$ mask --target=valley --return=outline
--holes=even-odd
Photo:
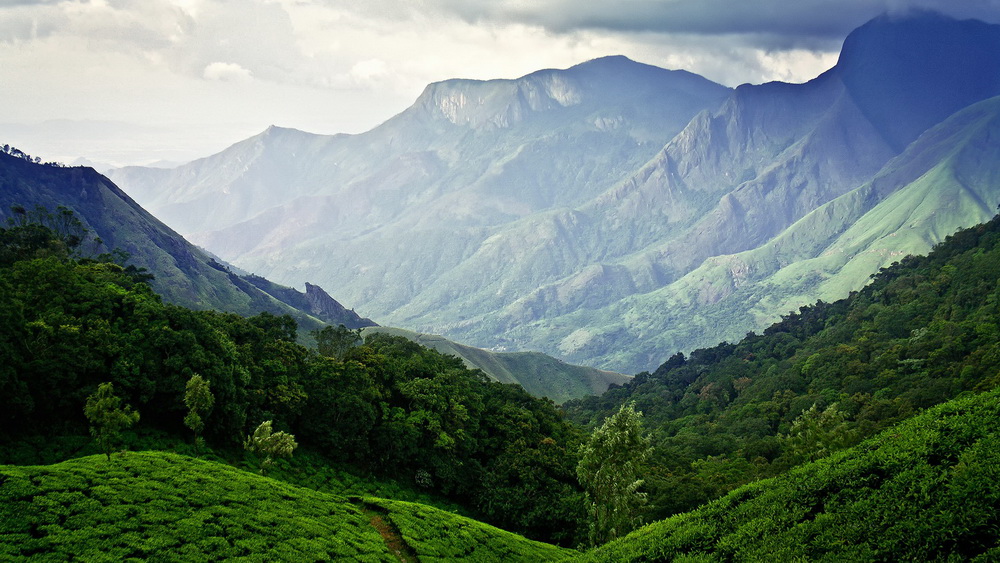
[[[990,561],[1000,558],[1000,370],[1000,25],[924,11],[893,11],[846,32],[837,63],[810,80],[724,86],[692,73],[609,56],[509,79],[454,79],[430,83],[408,108],[364,133],[323,135],[275,125],[216,154],[171,167],[122,167],[107,172],[46,161],[5,144],[0,159],[0,560],[579,561],[887,560]],[[237,64],[212,63],[210,76],[252,83],[260,78]]]

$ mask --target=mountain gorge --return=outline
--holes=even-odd
[[[430,85],[411,108],[366,134],[322,136],[274,127],[219,154],[170,170],[131,168],[114,171],[111,176],[148,209],[187,236],[243,268],[293,286],[308,280],[338,289],[338,296],[380,322],[443,335],[478,346],[545,351],[577,363],[634,373],[657,364],[675,350],[688,350],[759,330],[785,312],[819,298],[834,299],[862,286],[873,272],[904,255],[924,252],[952,231],[987,219],[1000,195],[989,180],[996,138],[990,134],[991,102],[948,119],[955,112],[1000,93],[1000,26],[919,13],[903,17],[880,16],[848,35],[837,66],[806,84],[773,83],[728,89],[682,71],[667,71],[612,56],[565,70],[541,71],[516,80],[450,81]]]

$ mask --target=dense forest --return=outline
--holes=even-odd
[[[204,436],[209,447],[235,448],[262,420],[295,435],[303,447],[319,452],[332,463],[344,463],[379,476],[395,478],[462,502],[470,512],[490,522],[547,541],[576,545],[584,497],[576,478],[577,452],[584,434],[565,420],[551,401],[534,398],[518,387],[489,381],[481,372],[469,370],[459,361],[397,337],[375,334],[358,343],[354,331],[329,329],[316,334],[328,356],[297,344],[296,324],[292,318],[265,313],[246,318],[234,314],[192,310],[165,303],[146,285],[146,273],[121,263],[119,255],[83,256],[87,238],[79,224],[62,210],[43,220],[0,229],[0,396],[4,396],[1,442],[8,446],[31,435],[87,434],[84,401],[104,382],[110,382],[123,401],[141,413],[140,426],[177,435],[191,435],[183,422],[188,411],[184,401],[187,382],[197,375],[207,382],[215,401],[204,421]],[[6,447],[4,463],[37,461],[8,458],[18,448]]]
[[[87,435],[94,398],[112,398],[139,421],[133,432],[119,436],[115,448],[128,448],[127,437],[154,435],[195,444],[190,451],[224,459],[267,421],[267,428],[293,435],[312,466],[346,467],[363,476],[390,479],[454,505],[467,514],[528,537],[568,547],[613,542],[593,556],[607,560],[660,553],[709,553],[764,524],[723,519],[732,511],[755,514],[755,499],[779,499],[765,527],[780,528],[823,513],[824,499],[872,476],[880,483],[913,465],[932,464],[938,482],[974,473],[968,494],[944,498],[929,484],[925,494],[952,509],[978,493],[984,457],[966,450],[996,437],[970,421],[969,440],[942,443],[953,450],[923,451],[909,437],[881,450],[887,436],[917,435],[949,412],[971,412],[972,406],[923,411],[957,397],[987,414],[997,403],[993,390],[1000,377],[1000,218],[951,236],[927,257],[909,257],[877,274],[866,288],[841,301],[805,307],[758,335],[669,358],[662,366],[600,396],[573,401],[559,407],[516,386],[496,383],[458,361],[401,338],[331,327],[312,333],[315,347],[300,346],[294,319],[265,313],[250,317],[184,308],[166,303],[148,286],[149,275],[119,253],[101,254],[69,210],[33,215],[21,209],[0,233],[0,463],[23,465],[78,457],[69,451],[59,459],[42,459],[27,444]],[[996,525],[985,512],[956,536],[988,534],[973,553],[984,554],[996,540],[983,530]],[[730,555],[776,552],[802,542],[790,536],[787,545],[749,542],[733,548]],[[25,503],[45,502],[38,477],[13,493]],[[313,481],[283,464],[272,475],[305,485]],[[872,544],[860,557],[878,557],[896,548]],[[618,540],[644,521],[653,522],[687,512]],[[51,470],[104,473],[88,464]],[[380,500],[403,511],[398,519],[415,518],[409,506]],[[942,544],[922,553],[948,554],[959,548]],[[811,510],[792,493],[809,490]],[[136,466],[176,462],[144,457]],[[819,541],[806,556],[819,557],[826,549]]]

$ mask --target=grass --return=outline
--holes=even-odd
[[[798,467],[783,476],[750,484],[696,510],[649,525],[585,555],[586,561],[813,561],[883,561],[890,560],[931,561],[957,560],[996,561],[1000,554],[1000,456],[1000,389],[948,402],[918,415],[859,445],[822,460]]]
[[[416,557],[423,561],[469,553],[478,560],[490,560],[493,553],[505,560],[550,560],[566,556],[566,550],[526,539],[435,508],[412,503],[351,498],[303,488],[219,463],[166,452],[117,453],[110,462],[99,454],[43,466],[0,466],[0,561],[62,561],[67,560],[118,561],[151,559],[203,561],[226,560],[305,560],[400,561],[372,520],[368,506],[377,506],[400,531]]]
[[[576,551],[551,546],[463,517],[449,513],[443,513],[428,506],[402,501],[383,499],[366,499],[368,506],[387,515],[407,545],[411,547],[422,562],[445,561],[464,559],[477,561],[530,562],[557,559],[577,555]]]

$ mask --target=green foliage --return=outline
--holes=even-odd
[[[265,455],[264,459],[260,463],[260,473],[264,474],[265,469],[271,465],[274,457],[291,457],[292,452],[299,446],[292,435],[282,431],[273,432],[272,427],[272,421],[268,420],[261,423],[255,430],[252,435],[248,436],[244,442],[244,448],[249,451]]]
[[[628,533],[638,525],[640,509],[646,501],[646,494],[638,491],[643,482],[640,476],[650,452],[649,437],[644,435],[642,428],[642,414],[634,410],[634,404],[628,403],[605,421],[601,427],[594,431],[587,443],[582,448],[581,458],[577,468],[577,474],[587,494],[591,519],[589,539],[592,545],[600,545]]]
[[[789,459],[785,462],[790,466],[821,458],[857,442],[854,435],[856,432],[848,422],[846,413],[838,409],[836,404],[832,404],[822,411],[814,404],[793,421],[789,433],[779,435],[778,442],[784,454]]]
[[[120,441],[122,432],[131,427],[140,419],[139,413],[132,410],[130,406],[121,407],[122,399],[114,394],[113,383],[106,382],[99,385],[97,391],[88,397],[84,408],[84,412],[90,424],[90,431],[101,450],[111,459],[111,453]]]
[[[0,264],[0,390],[8,400],[0,414],[0,445],[22,442],[26,435],[41,434],[40,439],[86,432],[87,422],[81,410],[88,391],[110,379],[122,398],[142,411],[143,428],[178,434],[198,427],[207,446],[238,449],[256,421],[268,420],[334,461],[350,463],[359,471],[412,484],[420,474],[428,494],[443,495],[460,502],[478,517],[537,538],[577,545],[584,502],[574,474],[582,433],[567,422],[552,402],[531,397],[520,388],[489,381],[454,357],[447,357],[397,337],[375,335],[346,351],[341,359],[326,357],[296,344],[296,324],[292,318],[264,313],[250,318],[210,311],[195,311],[163,303],[150,287],[120,265],[99,259],[73,260],[54,243],[58,238],[50,231],[40,230],[38,242],[7,265]],[[193,399],[196,374],[214,397],[210,415]]]
[[[426,506],[395,500],[365,498],[365,502],[372,509],[387,515],[407,545],[411,547],[421,561],[451,561],[463,559],[475,561],[522,561],[527,562],[557,560],[576,554],[573,550],[555,548],[550,545],[530,540],[512,533],[486,525],[464,517],[438,511]]]
[[[1000,218],[953,235],[926,257],[909,257],[877,274],[866,288],[836,303],[819,302],[789,315],[760,334],[750,334],[740,341],[675,355],[653,372],[639,374],[628,384],[603,395],[570,402],[563,406],[571,419],[592,427],[630,401],[642,410],[654,444],[645,485],[650,500],[647,518],[658,519],[693,509],[744,484],[780,474],[801,462],[817,459],[854,444],[926,408],[968,392],[991,389],[1000,382],[996,366],[1000,364]]]
[[[209,385],[200,375],[194,373],[188,381],[185,389],[184,402],[189,411],[184,420],[184,424],[194,432],[196,445],[200,446],[202,442],[201,433],[204,428],[204,419],[211,410],[214,404],[214,396],[211,392]]]
[[[320,354],[334,359],[341,360],[350,349],[363,343],[363,339],[361,333],[361,329],[350,330],[342,324],[335,328],[332,326],[327,326],[320,330],[314,331],[311,333],[317,344],[317,349]]]
[[[1000,516],[996,511],[1000,490],[1000,389],[937,406],[852,448],[794,469],[783,476],[741,487],[726,496],[692,512],[649,525],[584,557],[587,561],[675,560],[726,561],[807,561],[818,560],[843,561],[994,561],[1000,546]]]
[[[295,486],[217,463],[163,452],[139,452],[112,464],[98,463],[94,455],[49,466],[0,466],[0,558],[6,561],[98,559],[215,560],[238,558],[253,560],[290,560],[397,561],[374,526],[367,506],[375,507],[403,530],[403,537],[422,562],[455,554],[470,554],[478,560],[542,561],[559,559],[570,552],[422,505],[376,499],[354,500]]]
[[[4,496],[2,540],[6,558],[37,557],[64,559],[100,557],[113,559],[142,558],[213,560],[236,557],[325,560],[364,557],[371,561],[391,561],[378,534],[367,524],[360,511],[343,500],[276,482],[225,466],[169,454],[147,453],[134,455],[113,466],[100,467],[89,457],[48,467],[4,467],[0,495]]]

